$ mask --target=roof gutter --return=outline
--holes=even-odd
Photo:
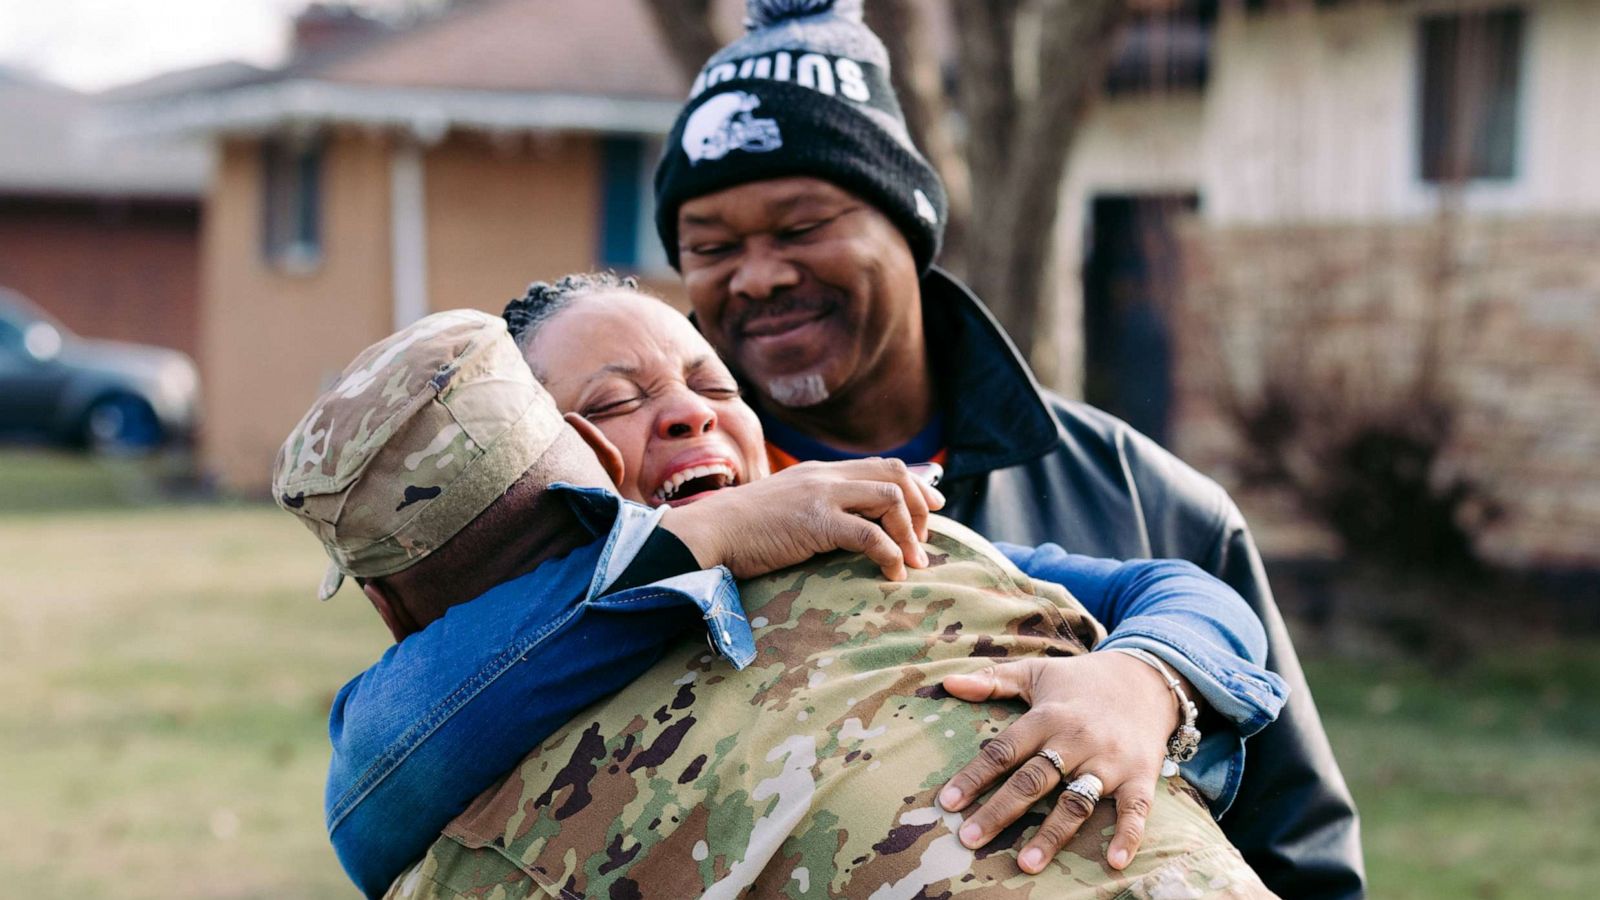
[[[145,103],[132,103],[107,111],[106,129],[128,137],[259,134],[286,128],[342,124],[405,130],[423,140],[436,140],[454,128],[493,132],[576,131],[654,135],[668,132],[682,104],[678,100],[625,98],[597,95],[449,88],[377,86],[306,79],[292,79]]]

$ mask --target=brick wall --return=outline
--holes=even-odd
[[[1456,411],[1437,476],[1474,483],[1498,513],[1471,526],[1479,553],[1497,564],[1519,569],[1600,571],[1600,219],[1457,220],[1442,219],[1409,225],[1212,228],[1194,220],[1184,227],[1184,289],[1173,319],[1178,337],[1176,450],[1232,487],[1245,482],[1253,457],[1227,412],[1231,398],[1250,401],[1271,381],[1306,407],[1312,422],[1404,416],[1419,390]]]

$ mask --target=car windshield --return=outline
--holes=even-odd
[[[23,344],[22,332],[19,327],[8,318],[5,311],[0,311],[0,351],[13,351],[20,350]]]
[[[43,322],[50,325],[63,335],[72,334],[70,330],[54,317],[21,294],[9,289],[0,288],[0,321],[4,321],[19,333],[26,330],[29,325],[35,322]]]

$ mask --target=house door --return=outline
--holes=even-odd
[[[1175,217],[1198,208],[1195,195],[1102,195],[1092,201],[1083,268],[1085,367],[1085,400],[1113,414],[1160,443],[1167,443],[1172,401],[1172,352],[1168,321],[1180,274],[1177,243],[1173,230]]]

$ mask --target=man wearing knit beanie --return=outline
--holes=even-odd
[[[920,270],[928,267],[936,255],[945,222],[946,204],[942,183],[912,142],[889,79],[889,61],[884,46],[860,21],[862,0],[827,2],[751,2],[748,34],[711,58],[693,83],[689,102],[678,118],[657,173],[657,223],[670,261],[679,266],[678,208],[686,200],[733,185],[792,175],[819,176],[865,199],[894,222],[909,243]]]
[[[946,513],[993,539],[1029,544],[1052,541],[1093,556],[1186,558],[1229,583],[1249,601],[1267,628],[1271,665],[1293,688],[1281,718],[1250,740],[1249,766],[1201,786],[1229,837],[1275,893],[1297,897],[1355,897],[1365,890],[1356,816],[1246,525],[1222,489],[1125,424],[1096,409],[1043,392],[987,311],[962,285],[934,266],[946,217],[945,196],[937,176],[912,143],[890,83],[888,53],[862,21],[862,0],[749,0],[745,35],[706,61],[667,142],[656,176],[657,224],[669,260],[682,272],[699,327],[745,382],[764,424],[775,469],[798,460],[884,455],[945,466]],[[961,810],[981,826],[971,845],[986,843],[1006,824],[1006,814],[974,801],[1048,742],[1061,743],[1076,729],[1115,726],[1076,721],[1047,700],[1070,695],[1068,672],[1090,657],[1061,661],[1034,686],[1036,728],[1007,732],[1013,751],[1001,766],[975,760],[951,779]],[[1137,801],[1119,812],[1119,846],[1138,825]],[[1000,665],[997,682],[1014,677]]]

